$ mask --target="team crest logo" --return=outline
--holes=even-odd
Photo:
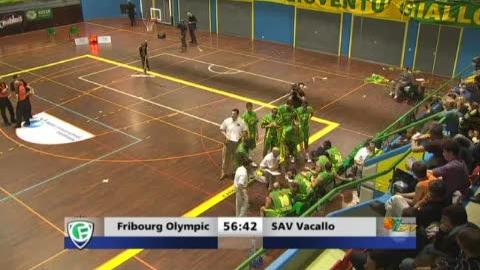
[[[68,230],[68,234],[71,240],[75,246],[79,249],[83,249],[88,243],[93,235],[94,227],[94,226],[93,222],[87,221],[71,221],[73,222],[69,222],[67,226]]]

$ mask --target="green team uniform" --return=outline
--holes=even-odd
[[[272,200],[272,208],[270,209],[266,209],[266,212],[267,216],[274,217],[285,216],[289,214],[292,210],[291,191],[288,189],[281,189],[279,190],[275,190],[271,192],[270,192],[269,196]]]
[[[295,176],[294,180],[299,186],[298,195],[297,193],[296,199],[300,201],[306,201],[313,193],[314,189],[312,184],[310,180],[313,175],[312,173],[308,172],[305,176],[301,174],[299,174]]]
[[[283,105],[278,108],[279,119],[279,123],[281,127],[280,141],[280,145],[281,155],[284,160],[287,152],[292,155],[296,156],[297,150],[298,136],[298,132],[297,127],[294,126],[294,120],[296,117],[296,113],[294,108]]]
[[[317,161],[316,163],[319,167],[323,169],[325,168],[325,164],[331,160],[327,157],[328,156],[322,155],[320,156],[319,156]]]
[[[248,131],[248,135],[254,144],[255,145],[256,145],[256,141],[257,133],[258,132],[257,127],[259,120],[258,120],[256,112],[250,111],[252,112],[247,111],[245,112],[244,112],[241,118],[245,123],[247,127]]]
[[[318,184],[322,187],[327,191],[328,191],[332,189],[334,184],[335,176],[336,174],[334,170],[333,170],[329,172],[325,171],[320,172],[318,176],[322,178],[322,182]]]
[[[309,122],[311,118],[313,115],[313,108],[310,106],[304,107],[302,106],[298,108],[297,107],[296,111],[299,121],[300,137],[299,139],[301,140],[300,143],[305,143],[303,144],[308,145],[309,135]]]
[[[328,154],[330,158],[332,165],[335,170],[335,171],[339,171],[339,170],[343,165],[343,160],[342,155],[339,150],[335,147],[332,147],[326,151]]]
[[[263,156],[264,156],[269,152],[273,149],[271,148],[278,146],[278,127],[267,127],[268,125],[273,124],[278,125],[278,114],[275,118],[270,112],[269,114],[265,115],[262,120],[261,123],[261,128],[265,128],[264,147],[263,152]]]
[[[247,144],[243,141],[239,143],[236,149],[234,157],[235,157],[236,168],[240,166],[240,162],[242,159],[247,160],[249,157],[250,150],[247,146]]]

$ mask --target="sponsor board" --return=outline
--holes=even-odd
[[[0,29],[5,29],[5,28],[22,26],[23,22],[23,14],[18,12],[14,12],[14,13],[0,15]]]
[[[94,135],[70,124],[47,113],[43,112],[34,116],[29,127],[24,127],[16,129],[16,133],[19,138],[23,140],[31,143],[47,145],[53,145],[73,143],[83,141],[94,137]]]
[[[28,22],[29,21],[36,21],[40,20],[51,19],[53,18],[53,14],[52,9],[48,8],[42,8],[44,9],[29,10],[25,12],[25,16]]]

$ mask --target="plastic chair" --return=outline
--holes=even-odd
[[[70,28],[69,33],[69,37],[71,40],[73,36],[78,37],[79,35],[79,30],[77,26],[76,25],[72,25]]]
[[[50,39],[52,39],[56,34],[56,32],[54,28],[52,27],[48,27],[47,30],[47,34]]]

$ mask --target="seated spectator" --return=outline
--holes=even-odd
[[[472,141],[467,137],[463,135],[459,134],[458,134],[452,139],[458,144],[460,148],[459,155],[459,159],[463,160],[467,166],[467,168],[468,172],[469,172],[473,171],[475,164],[473,154],[474,145]]]
[[[446,185],[440,180],[432,180],[428,185],[428,190],[426,195],[421,201],[417,202],[415,206],[408,210],[410,214],[408,215],[416,217],[418,226],[420,226],[424,228],[428,227],[431,223],[440,221],[441,215],[443,209],[450,204],[447,198],[447,192]]]
[[[420,203],[423,203],[428,193],[429,183],[436,179],[431,175],[427,175],[427,168],[425,164],[420,161],[412,163],[411,170],[417,181],[414,192],[408,193],[399,193],[392,196],[384,205],[370,204],[374,209],[384,213],[387,216],[397,217],[401,217],[404,210],[410,207],[414,207],[416,209],[420,208]],[[382,208],[383,206],[384,210],[378,208]]]
[[[467,135],[470,130],[476,130],[480,129],[480,114],[479,107],[478,103],[474,102],[473,101],[470,105],[469,109],[463,116],[460,120],[460,130],[463,134]]]
[[[465,101],[470,102],[471,100],[471,93],[467,88],[467,84],[463,82],[459,84],[459,86],[453,88],[452,92],[453,92],[459,96],[463,97]]]
[[[461,230],[458,234],[456,238],[457,243],[461,250],[454,266],[452,265],[452,269],[457,270],[480,270],[480,230],[477,228],[472,228],[468,227]]]
[[[450,199],[455,191],[460,191],[465,198],[468,194],[469,183],[468,182],[468,175],[469,175],[467,167],[464,161],[459,158],[460,148],[458,144],[454,140],[450,139],[444,142],[443,147],[443,155],[445,159],[448,163],[442,166],[433,169],[431,172],[434,176],[443,180],[447,189],[447,195]]]
[[[385,149],[385,151],[390,151],[408,144],[410,143],[411,139],[416,132],[416,130],[415,128],[411,128],[411,129],[406,130],[399,133],[397,137],[392,141],[389,143]]]
[[[282,189],[279,183],[275,182],[273,185],[273,189],[265,199],[265,203],[260,210],[260,214],[262,217],[267,216],[281,216],[288,215],[292,210],[292,191],[287,188]]]
[[[414,81],[413,74],[410,68],[406,67],[404,71],[402,72],[397,80],[392,80],[392,91],[390,92],[390,96],[392,96],[396,100],[404,96],[404,93],[405,87],[412,86]]]
[[[399,268],[402,270],[410,269],[414,269],[417,267],[424,267],[432,265],[438,258],[442,257],[450,264],[454,263],[456,257],[460,250],[460,249],[456,241],[457,234],[464,228],[469,227],[476,228],[476,225],[468,222],[466,210],[460,205],[453,205],[443,208],[440,221],[439,230],[433,235],[429,235],[429,238],[434,242],[427,245],[420,252],[415,259],[416,260],[407,259],[403,261]]]
[[[443,142],[443,129],[442,125],[438,123],[434,123],[430,128],[428,134],[421,135],[412,137],[411,149],[413,153],[424,152],[430,152],[433,156],[426,162],[428,170],[442,165],[446,163],[446,162],[443,156],[443,150],[442,146]],[[421,145],[420,142],[424,142]]]
[[[459,133],[459,128],[460,118],[461,116],[457,108],[455,100],[448,97],[446,97],[443,102],[443,106],[445,110],[444,119],[445,129],[449,135],[453,137],[454,136]]]

